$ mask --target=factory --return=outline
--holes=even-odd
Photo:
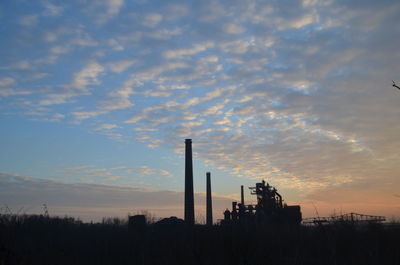
[[[241,186],[241,196],[240,202],[232,201],[232,210],[226,209],[223,213],[223,219],[218,222],[221,226],[228,225],[247,225],[284,224],[299,225],[302,223],[309,225],[317,225],[342,223],[363,224],[380,223],[386,220],[384,216],[376,216],[353,213],[330,217],[318,217],[302,219],[301,209],[299,205],[287,205],[276,188],[262,180],[253,187],[249,187],[250,194],[256,196],[257,204],[245,204],[244,197],[244,185]],[[165,218],[155,223],[155,225],[182,226],[180,225],[195,226],[195,208],[194,201],[193,172],[192,139],[185,139],[185,181],[184,204],[184,220],[174,217]],[[212,209],[211,172],[206,172],[206,225],[211,227],[214,223]],[[129,227],[133,228],[140,229],[146,226],[146,219],[144,215],[137,215],[133,216],[129,216]]]
[[[277,189],[271,186],[263,180],[254,187],[249,187],[252,195],[257,195],[257,205],[246,205],[244,202],[244,189],[241,185],[241,199],[240,203],[232,202],[232,211],[227,210],[224,213],[224,218],[221,222],[222,225],[241,223],[273,223],[300,224],[302,220],[301,210],[299,205],[288,206],[283,201],[282,196],[278,193]],[[184,214],[184,222],[189,225],[194,225],[194,200],[193,177],[192,141],[193,140],[187,138],[185,141],[185,191]],[[213,225],[212,208],[211,183],[211,173],[207,171],[206,176],[206,225]]]
[[[283,203],[282,197],[275,188],[271,186],[263,180],[262,182],[256,183],[256,187],[249,187],[252,195],[256,195],[257,199],[257,205],[248,204],[247,206],[244,202],[244,190],[242,185],[241,188],[241,203],[232,202],[232,210],[230,211],[227,209],[224,213],[224,218],[221,224],[238,223],[274,223],[295,224],[297,225],[301,223],[302,217],[300,206],[298,205],[289,206]]]

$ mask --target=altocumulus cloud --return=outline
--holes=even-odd
[[[383,194],[395,194],[399,183],[397,176],[400,171],[398,159],[400,124],[399,93],[390,87],[390,80],[398,78],[400,37],[397,25],[400,4],[394,1],[259,1],[241,0],[199,1],[190,5],[183,1],[139,1],[105,0],[98,3],[71,1],[60,7],[42,6],[42,12],[28,15],[17,7],[16,20],[8,19],[4,45],[10,48],[10,55],[4,55],[1,65],[2,73],[0,77],[2,108],[17,115],[40,115],[42,120],[55,121],[54,113],[60,114],[66,123],[82,123],[96,133],[111,131],[121,139],[143,143],[152,148],[163,148],[181,153],[182,138],[193,138],[198,156],[203,162],[244,178],[268,178],[275,184],[291,191],[300,190],[293,198],[308,200],[321,200],[319,192],[331,189],[344,190],[351,186],[360,194],[373,187]],[[72,27],[67,13],[74,10],[80,27]],[[46,26],[50,21],[57,22],[51,27]],[[96,20],[83,19],[88,15]],[[30,53],[40,49],[42,53]]]
[[[27,214],[38,213],[43,213],[42,206],[45,202],[49,209],[50,215],[57,215],[61,216],[68,215],[81,218],[85,221],[93,220],[98,222],[102,217],[111,216],[115,216],[125,218],[129,213],[134,214],[143,211],[147,211],[158,217],[167,217],[173,215],[183,218],[183,192],[177,191],[143,189],[127,187],[83,183],[75,184],[69,184],[56,181],[40,179],[3,173],[0,173],[0,201],[13,210],[15,214],[20,209]],[[215,195],[213,199],[214,203],[214,211],[216,217],[222,216],[222,212],[230,203],[231,199],[226,197]],[[205,216],[205,193],[195,193],[196,209],[197,216]]]

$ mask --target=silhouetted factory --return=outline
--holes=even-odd
[[[264,182],[256,183],[256,187],[250,187],[251,193],[257,197],[257,205],[246,205],[244,202],[244,189],[241,185],[241,199],[240,203],[232,202],[232,211],[227,210],[224,213],[224,218],[220,224],[247,223],[261,222],[266,223],[281,223],[300,224],[302,217],[301,211],[299,205],[289,206],[283,203],[282,197],[275,188]],[[189,225],[194,225],[194,200],[193,177],[192,141],[193,140],[187,138],[185,141],[185,196],[184,219],[185,223]],[[211,175],[208,171],[206,174],[206,225],[213,225],[212,208],[211,183]]]
[[[289,206],[283,203],[282,197],[275,188],[271,186],[263,180],[261,183],[256,183],[256,187],[249,187],[251,194],[257,196],[257,205],[246,205],[244,202],[244,193],[243,186],[241,186],[241,203],[232,202],[232,210],[230,211],[227,209],[224,213],[224,218],[223,223],[240,222],[259,222],[276,223],[299,224],[302,220],[302,216],[299,204],[297,205]]]
[[[244,225],[271,224],[275,224],[279,223],[299,225],[302,221],[302,215],[300,205],[294,205],[290,206],[283,202],[282,196],[278,192],[276,188],[263,181],[257,184],[253,187],[249,187],[251,194],[256,196],[257,200],[257,204],[245,204],[244,199],[244,188],[242,184],[241,189],[240,203],[236,202],[232,202],[232,210],[226,209],[224,212],[224,217],[219,224],[223,225],[232,225],[239,224]],[[185,184],[184,207],[184,220],[174,217],[165,218],[155,223],[155,225],[185,225],[192,226],[195,224],[194,203],[193,172],[192,139],[185,139]],[[359,223],[377,223],[386,221],[384,216],[376,216],[352,213],[331,217],[320,217],[304,219],[305,223],[318,225],[342,222]],[[211,182],[211,172],[206,172],[206,224],[209,226],[213,225],[212,203]],[[146,225],[146,219],[145,215],[129,216],[129,227],[140,229]]]

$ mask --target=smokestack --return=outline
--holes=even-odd
[[[185,199],[184,218],[185,222],[190,225],[194,225],[194,204],[193,181],[193,174],[192,151],[192,143],[191,139],[186,139],[185,142]]]
[[[207,172],[206,175],[206,224],[210,226],[212,226],[213,222],[212,211],[212,205],[211,186],[211,176],[210,172]]]
[[[244,188],[242,184],[241,186],[241,204],[243,208],[244,206]]]

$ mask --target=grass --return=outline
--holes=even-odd
[[[302,264],[306,265],[319,264],[363,264],[400,264],[400,226],[373,225],[359,226],[348,224],[315,227],[276,225],[243,226],[239,225],[210,227],[199,225],[191,228],[183,226],[164,226],[148,225],[141,229],[129,229],[126,220],[114,218],[104,219],[102,223],[85,223],[72,218],[49,217],[36,215],[0,215],[0,264],[42,264],[152,264],[247,264],[251,265],[264,264]]]

